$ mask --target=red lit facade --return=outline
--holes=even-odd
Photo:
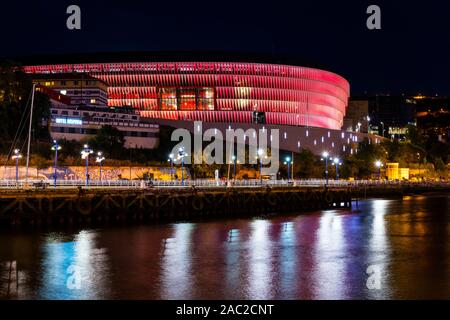
[[[43,65],[24,67],[25,72],[33,74],[45,74],[83,72],[105,81],[108,85],[108,105],[113,106],[131,106],[139,110],[142,117],[175,120],[214,122],[247,123],[254,123],[254,111],[263,116],[265,124],[278,125],[306,126],[341,130],[349,96],[349,84],[342,76],[323,70],[294,66],[272,64],[215,62],[149,62],[133,63],[106,63]]]

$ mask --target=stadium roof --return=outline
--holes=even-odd
[[[7,57],[2,60],[11,60],[19,63],[23,65],[71,64],[84,63],[143,62],[241,62],[256,63],[279,64],[307,67],[329,70],[330,68],[313,61],[290,55],[279,55],[244,52],[220,52],[210,51],[202,52],[184,51],[176,52],[161,51],[157,52],[118,52],[92,53],[39,55],[15,57]]]

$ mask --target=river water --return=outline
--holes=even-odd
[[[361,201],[350,210],[328,210],[301,214],[195,223],[183,223],[53,232],[14,233],[2,231],[0,235],[0,298],[7,299],[420,299],[450,299],[450,195],[414,196],[394,200],[378,199]]]

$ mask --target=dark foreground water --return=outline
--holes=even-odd
[[[0,297],[15,299],[258,299],[407,299],[427,298],[450,299],[450,195],[406,197],[402,200],[370,200],[361,202],[350,211],[322,211],[303,215],[239,220],[83,230],[72,232],[53,232],[26,234],[0,234]]]

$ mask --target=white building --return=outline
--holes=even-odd
[[[123,132],[125,140],[125,148],[136,148],[151,149],[156,148],[159,142],[159,124],[141,123],[139,114],[129,108],[122,107],[118,108],[108,107],[78,107],[72,106],[60,107],[52,106],[51,111],[50,132],[52,139],[61,140],[61,139],[81,141],[84,142],[94,137],[102,126],[109,125],[114,127]]]

